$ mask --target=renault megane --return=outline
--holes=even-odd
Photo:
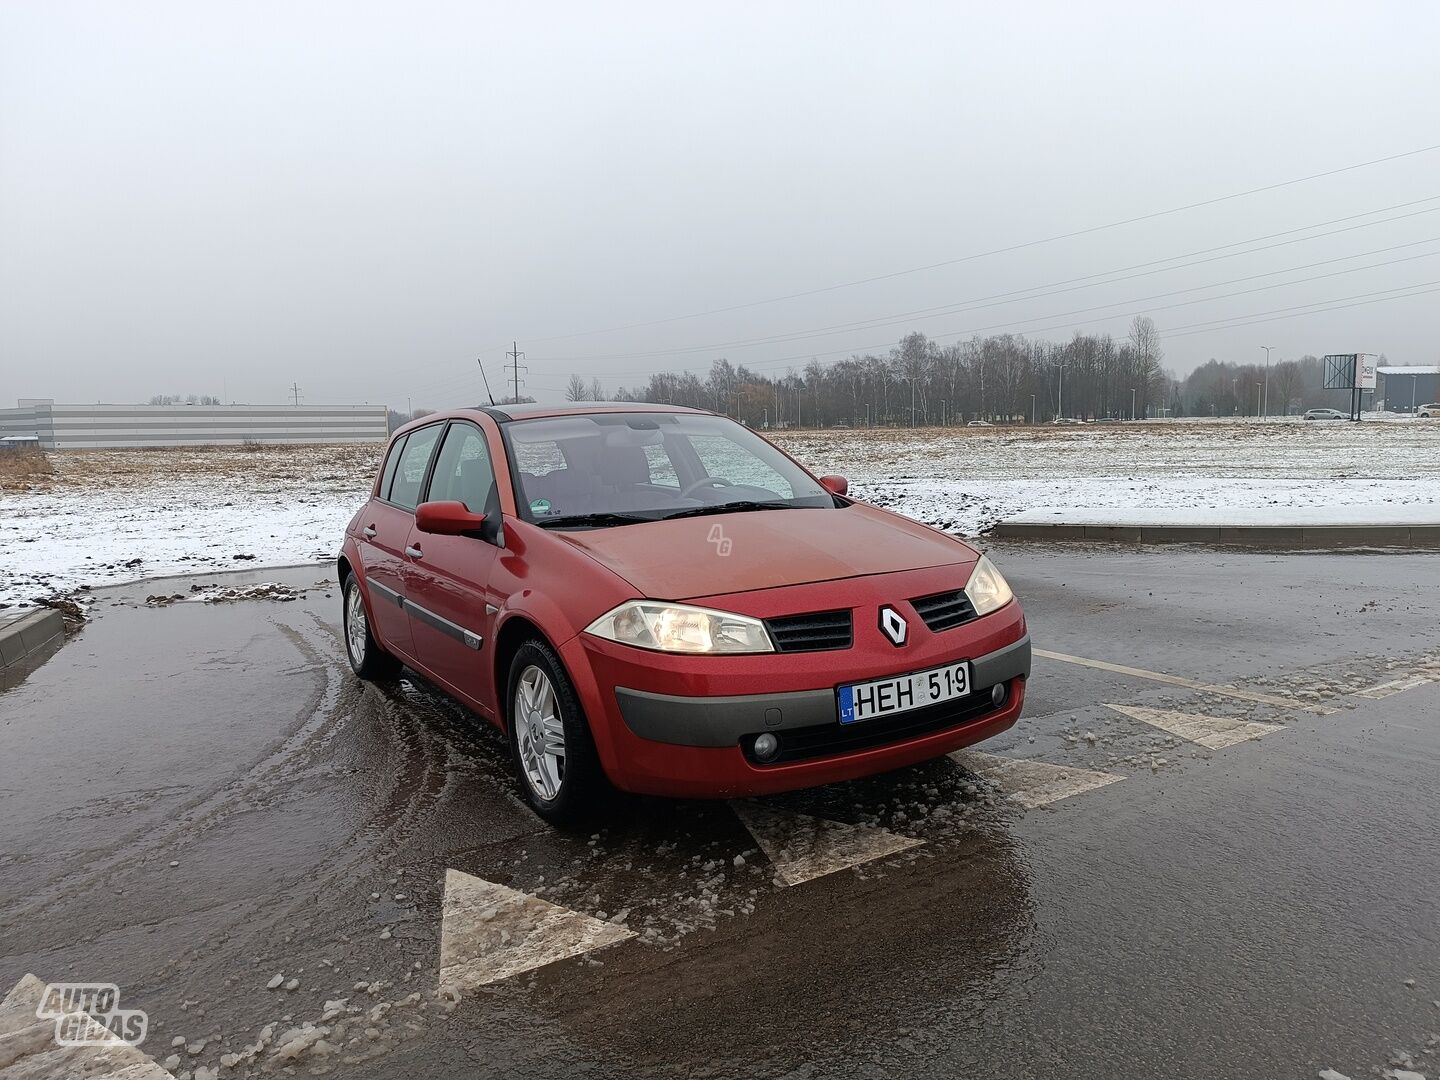
[[[772,793],[864,776],[935,758],[1008,729],[1020,715],[1032,656],[1024,615],[1001,571],[969,545],[936,530],[848,497],[844,477],[816,477],[756,433],[729,418],[679,407],[594,403],[581,406],[502,405],[427,416],[394,433],[367,502],[348,525],[338,563],[347,654],[358,676],[378,679],[408,665],[506,732],[525,796],[538,813],[554,822],[573,818],[612,785],[626,791],[678,797],[732,797]]]

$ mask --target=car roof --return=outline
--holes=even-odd
[[[475,406],[475,410],[488,414],[498,422],[545,417],[607,413],[624,413],[641,412],[715,415],[705,410],[660,403],[628,402],[573,402],[560,404],[526,403]]]

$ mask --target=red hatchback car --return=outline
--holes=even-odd
[[[863,776],[932,759],[1010,728],[1020,715],[1032,656],[1024,616],[1003,576],[984,556],[944,533],[846,497],[843,477],[815,477],[763,438],[728,418],[684,408],[620,403],[577,406],[506,405],[428,416],[395,433],[368,501],[348,525],[339,564],[346,648],[355,672],[365,678],[393,675],[404,662],[507,732],[526,798],[542,816],[559,822],[585,810],[608,784],[630,792],[682,797],[750,797]]]

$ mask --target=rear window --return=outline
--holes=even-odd
[[[398,456],[398,462],[390,488],[389,502],[411,511],[416,507],[430,459],[442,426],[437,424],[410,433],[403,448]]]
[[[380,499],[388,499],[391,485],[401,455],[408,436],[402,436],[393,443],[384,466],[377,492]]]

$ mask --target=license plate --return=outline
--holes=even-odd
[[[971,691],[970,666],[968,662],[958,662],[940,667],[879,680],[842,686],[838,690],[840,723],[848,724],[905,712],[968,695]]]

